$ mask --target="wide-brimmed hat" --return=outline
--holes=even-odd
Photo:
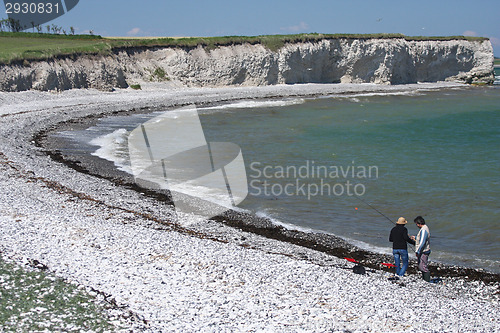
[[[400,217],[397,222],[397,224],[407,224],[407,220],[403,217]]]

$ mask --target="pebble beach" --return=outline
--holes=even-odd
[[[174,223],[174,213],[170,207],[133,189],[117,185],[109,180],[80,172],[54,160],[36,142],[37,135],[65,121],[132,110],[150,110],[184,105],[217,103],[246,99],[302,97],[309,98],[339,94],[461,88],[459,83],[433,83],[392,86],[365,84],[318,84],[223,88],[179,88],[159,85],[146,87],[141,91],[127,89],[110,92],[91,90],[71,90],[59,93],[30,91],[17,93],[0,93],[0,253],[3,259],[21,265],[36,261],[56,276],[104,295],[122,315],[127,331],[250,332],[496,332],[500,326],[499,284],[460,277],[445,278],[441,284],[430,284],[421,280],[419,275],[408,275],[397,283],[388,280],[388,271],[369,268],[366,275],[353,274],[352,264],[343,259],[287,242],[271,239],[211,220],[205,220],[193,215],[183,215]]]

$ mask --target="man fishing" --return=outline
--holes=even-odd
[[[417,216],[414,220],[416,226],[420,229],[416,237],[412,236],[412,239],[415,240],[416,248],[416,254],[418,261],[418,268],[422,273],[422,277],[425,281],[430,282],[430,273],[428,267],[428,259],[431,252],[429,238],[430,240],[430,232],[428,227],[425,223],[425,219],[421,216]]]
[[[409,260],[407,248],[407,243],[415,244],[415,241],[409,237],[408,231],[405,225],[407,221],[404,217],[400,217],[396,223],[396,226],[392,228],[391,233],[390,231],[389,241],[393,243],[393,252],[395,264],[395,268],[396,274],[400,277],[404,276],[409,264]]]

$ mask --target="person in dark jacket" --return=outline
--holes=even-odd
[[[407,243],[415,244],[415,241],[410,238],[408,231],[405,225],[407,221],[404,217],[400,217],[396,223],[396,226],[391,230],[389,240],[391,242],[393,242],[393,255],[394,255],[396,275],[400,276],[404,276],[409,264],[409,260],[407,248]]]

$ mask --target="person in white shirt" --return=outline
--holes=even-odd
[[[431,252],[430,247],[430,232],[428,227],[425,222],[424,218],[421,216],[417,216],[414,220],[416,226],[420,229],[416,237],[412,236],[412,238],[416,243],[416,254],[418,261],[418,268],[422,273],[422,277],[425,281],[430,282],[430,273],[428,267],[428,259]]]

